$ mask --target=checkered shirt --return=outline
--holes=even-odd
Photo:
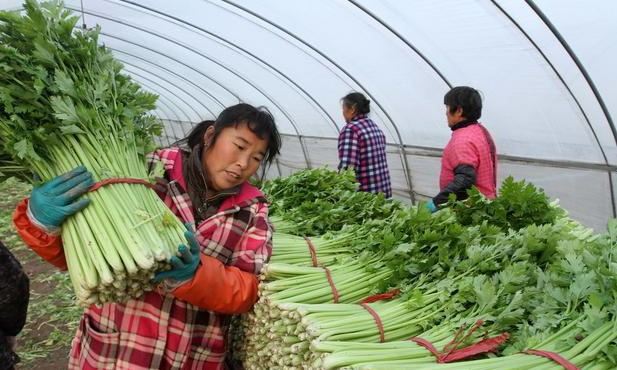
[[[161,295],[150,291],[141,298],[122,303],[106,303],[99,307],[93,305],[86,309],[78,330],[71,354],[69,369],[90,370],[98,369],[135,370],[159,369],[206,370],[223,369],[226,349],[226,333],[229,319],[228,315],[204,310],[179,299],[170,294]],[[247,272],[258,273],[271,254],[271,242],[272,230],[267,218],[268,207],[262,195],[246,199],[248,194],[260,194],[257,189],[247,183],[242,186],[239,194],[230,196],[216,214],[197,225],[196,237],[200,244],[202,253],[220,260],[223,264],[236,267]],[[176,147],[152,152],[148,158],[150,165],[160,161],[164,164],[168,179],[157,179],[155,190],[167,206],[184,222],[194,222],[193,210],[190,199],[183,186],[184,181],[175,161],[182,155]]]
[[[495,198],[496,194],[497,158],[495,144],[490,134],[486,128],[477,122],[468,126],[457,129],[452,132],[451,138],[444,150],[441,163],[442,165],[440,177],[440,189],[442,189],[454,179],[454,169],[460,165],[471,165],[476,171],[476,180],[475,185],[482,194],[491,199]]]
[[[370,119],[365,115],[357,115],[343,128],[339,136],[338,145],[339,158],[340,162],[338,168],[341,169],[354,168],[356,176],[356,181],[360,183],[359,190],[369,192],[376,193],[383,192],[388,198],[392,196],[391,181],[387,162],[386,151],[386,141],[385,136],[379,127]]]

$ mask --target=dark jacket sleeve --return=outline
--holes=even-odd
[[[436,206],[447,202],[450,193],[454,193],[459,201],[467,198],[467,190],[471,188],[476,182],[476,170],[470,165],[463,164],[458,166],[454,170],[454,179],[443,188],[438,195],[433,198],[433,201]]]
[[[2,243],[0,243],[0,331],[4,334],[10,336],[14,336],[18,334],[24,326],[26,318],[29,299],[29,280],[18,261]]]

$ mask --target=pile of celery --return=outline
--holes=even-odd
[[[493,201],[483,200],[474,189],[470,198],[473,202],[460,207],[452,202],[449,209],[431,215],[425,207],[411,207],[407,212],[395,212],[386,218],[347,226],[338,232],[311,238],[317,259],[322,258],[338,291],[338,303],[334,303],[333,290],[322,267],[312,267],[312,258],[305,239],[275,232],[272,263],[263,267],[259,301],[252,311],[236,322],[232,331],[233,354],[248,369],[379,369],[404,370],[453,369],[562,370],[562,365],[543,357],[519,353],[530,349],[555,352],[583,370],[606,370],[615,368],[617,361],[617,241],[617,220],[609,221],[609,233],[598,235],[567,217],[566,213],[532,185],[507,179],[500,190],[500,199]],[[407,338],[419,337],[432,342],[440,352],[462,327],[471,328],[480,318],[484,324],[460,344],[461,348],[483,340],[483,334],[496,339],[499,356],[486,354],[452,364],[438,364],[432,353]],[[358,303],[371,294],[391,291],[398,286],[402,293],[389,299],[367,304],[378,315],[383,326],[384,344],[374,317]],[[290,197],[279,202],[293,210],[294,199],[303,200],[302,194],[290,191]],[[330,199],[334,207],[342,209],[346,206]],[[279,188],[286,183],[278,180]]]
[[[12,155],[13,160],[47,181],[80,165],[85,165],[97,181],[115,178],[149,179],[145,164],[145,154],[152,149],[152,136],[161,126],[147,112],[154,108],[155,96],[144,92],[126,75],[121,74],[122,66],[113,57],[109,50],[98,44],[99,29],[75,29],[78,18],[56,1],[39,4],[33,0],[25,0],[25,14],[14,12],[0,12],[0,131],[3,147],[0,151]],[[165,267],[179,244],[184,242],[184,227],[159,198],[153,190],[141,184],[111,184],[87,194],[91,205],[62,224],[62,240],[69,270],[76,295],[82,304],[127,300],[153,288],[151,278],[155,272]]]

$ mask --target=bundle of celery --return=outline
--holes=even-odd
[[[358,186],[355,182],[355,175],[352,169],[339,172],[329,170],[325,167],[312,169],[303,169],[283,178],[276,178],[265,182],[261,189],[268,197],[270,201],[270,213],[274,215],[285,212],[297,207],[306,202],[311,203],[315,201],[323,201],[336,202],[340,200],[346,192],[356,191]]]
[[[545,358],[523,353],[520,351],[535,350],[554,352],[581,369],[614,369],[617,363],[617,322],[616,301],[617,265],[613,262],[617,257],[617,221],[612,219],[609,223],[609,233],[584,239],[568,239],[560,240],[550,263],[542,269],[530,269],[519,276],[530,279],[516,291],[514,297],[499,303],[500,297],[489,297],[495,302],[491,310],[507,303],[506,311],[497,315],[495,311],[483,314],[492,321],[487,330],[508,330],[511,334],[502,353],[506,356],[451,364],[435,364],[435,358],[426,350],[409,341],[367,344],[347,342],[312,342],[312,350],[330,354],[322,356],[322,361],[315,361],[313,366],[326,369],[348,368],[359,369],[398,369],[402,370],[455,369],[504,369],[511,370],[534,369],[559,370],[564,366]],[[430,338],[440,349],[444,342],[439,343],[434,329],[421,334],[425,338]],[[514,292],[506,287],[501,293]],[[457,325],[453,325],[448,331],[454,332]],[[445,321],[441,326],[451,325]]]
[[[268,263],[278,263],[291,264],[299,266],[328,266],[345,257],[352,255],[355,251],[349,246],[357,244],[364,236],[359,233],[356,228],[355,232],[342,232],[338,234],[327,234],[321,237],[309,238],[304,238],[299,236],[282,233],[277,231],[273,235],[273,244],[276,249]]]
[[[358,192],[353,169],[349,169],[341,172],[332,171],[325,168],[307,169],[301,170],[287,177],[270,180],[264,183],[262,189],[272,203],[270,211],[270,218],[278,231],[299,235],[322,235],[330,231],[337,231],[342,230],[351,225],[358,225],[370,220],[377,220],[384,219],[405,208],[402,203],[391,199],[386,199],[383,193],[377,194],[366,192]]]
[[[152,148],[152,134],[161,128],[147,112],[154,108],[155,96],[144,92],[126,76],[120,73],[122,68],[108,49],[98,45],[99,30],[75,30],[78,17],[55,2],[38,4],[35,0],[25,0],[25,14],[5,12],[0,13],[0,132],[4,148],[0,151],[11,154],[14,160],[47,181],[82,164],[92,172],[96,181],[118,178],[148,179],[143,155]],[[184,227],[152,190],[141,184],[118,183],[104,186],[86,195],[92,202],[86,209],[69,218],[62,226],[62,237],[66,258],[76,295],[82,304],[124,300],[138,296],[152,287],[151,279],[155,271],[164,268],[179,244],[184,242]]]
[[[510,260],[513,247],[508,248],[508,243],[496,244],[488,248],[478,248],[477,245],[495,241],[495,229],[484,227],[456,228],[457,233],[439,255],[443,261],[459,261],[447,270],[447,265],[430,259],[434,249],[428,247],[434,240],[431,233],[417,232],[421,229],[451,228],[456,219],[446,210],[433,217],[425,210],[415,210],[399,215],[398,223],[392,220],[391,229],[401,227],[408,232],[406,241],[415,245],[393,247],[395,252],[379,256],[379,251],[366,251],[353,263],[331,265],[332,277],[337,287],[346,289],[340,296],[348,299],[343,302],[357,302],[371,295],[377,285],[384,281],[390,281],[392,274],[384,266],[391,260],[401,260],[401,254],[415,251],[410,260],[428,260],[432,262],[414,267],[414,275],[400,281],[409,293],[409,300],[397,298],[390,301],[371,303],[371,308],[380,316],[385,332],[384,340],[398,340],[422,333],[425,328],[474,305],[476,288],[484,288],[484,284],[471,277],[481,269],[479,279],[487,268],[497,268]],[[250,368],[269,368],[273,366],[295,366],[298,361],[307,364],[321,362],[322,354],[311,349],[314,343],[325,340],[332,341],[378,342],[381,337],[373,316],[367,310],[357,305],[324,303],[331,302],[331,288],[319,268],[292,268],[286,265],[268,264],[263,269],[263,279],[269,281],[260,285],[262,298],[242,325],[243,333],[235,333],[242,340],[233,353],[244,354],[244,365]],[[272,363],[263,364],[256,356],[260,351],[271,353]],[[449,302],[458,290],[457,285],[465,288],[464,298]],[[449,241],[450,235],[440,231],[441,241]],[[278,252],[275,235],[274,257]],[[389,249],[381,242],[383,250]],[[491,260],[499,262],[486,265]],[[366,223],[361,229],[370,227]]]
[[[383,267],[377,258],[366,257],[358,261],[354,260],[335,265],[326,271],[321,267],[301,267],[293,265],[276,263],[264,265],[260,277],[262,281],[259,285],[260,301],[273,306],[286,302],[306,303],[345,302],[358,302],[371,294],[371,289],[380,281],[388,277],[391,273],[388,269]]]
[[[467,257],[454,265],[459,269],[439,280],[419,279],[409,294],[406,303],[399,298],[386,302],[371,303],[372,309],[378,313],[384,328],[386,341],[418,336],[429,340],[441,348],[450,341],[462,322],[470,323],[480,317],[487,321],[482,328],[495,337],[506,331],[511,334],[505,353],[511,355],[492,360],[468,362],[460,365],[461,369],[487,369],[497,365],[501,368],[519,369],[518,365],[525,362],[530,369],[542,366],[556,370],[560,367],[541,357],[514,355],[518,351],[532,349],[557,352],[585,368],[609,369],[615,353],[614,345],[617,334],[610,330],[616,317],[609,307],[614,307],[614,260],[617,225],[614,221],[609,228],[612,232],[610,237],[589,236],[589,232],[563,218],[541,227],[532,225],[518,231],[500,235],[500,243],[483,249],[482,254],[471,245]],[[271,271],[264,267],[270,285],[260,301],[233,334],[236,335],[234,353],[248,369],[277,368],[334,369],[348,364],[356,368],[427,369],[450,368],[446,365],[435,365],[435,358],[426,349],[410,342],[394,342],[378,345],[379,333],[374,319],[365,309],[353,304],[306,304],[315,300],[306,298],[317,290],[312,279],[300,277],[312,272],[311,268],[283,269],[279,266]],[[357,289],[364,291],[371,282],[357,279]],[[270,292],[282,287],[287,296],[275,298]],[[487,232],[478,227],[466,229],[469,233]],[[347,273],[354,274],[362,268],[355,266]],[[467,345],[482,338],[476,334]],[[453,250],[450,259],[457,255]],[[592,350],[595,356],[587,355]]]
[[[332,303],[332,288],[319,268],[313,268],[305,240],[287,235],[274,235],[273,258],[280,262],[264,266],[260,288],[261,298],[252,311],[233,327],[233,354],[247,369],[335,369],[347,366],[357,369],[489,369],[496,368],[519,369],[542,368],[556,370],[561,366],[542,357],[516,354],[523,350],[534,349],[557,352],[584,369],[610,369],[617,361],[615,299],[617,221],[609,222],[609,235],[600,236],[567,217],[565,212],[531,184],[509,180],[504,183],[498,201],[488,201],[472,195],[473,203],[431,214],[423,207],[412,207],[406,212],[396,212],[384,219],[364,223],[324,238],[312,238],[315,254],[327,261],[335,284],[342,287],[338,305]],[[448,365],[435,364],[435,358],[427,349],[412,342],[399,342],[412,336],[419,336],[443,349],[463,324],[472,325],[478,319],[484,319],[484,325],[463,343],[463,347],[479,341],[485,329],[491,337],[500,339],[503,357]],[[378,290],[383,292],[399,286],[402,293],[389,301],[370,303],[370,307],[380,319],[381,331],[372,313],[354,302]]]

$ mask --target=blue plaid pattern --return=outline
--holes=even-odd
[[[379,127],[370,119],[365,115],[357,115],[343,128],[339,136],[338,145],[339,158],[340,162],[338,166],[339,170],[352,167],[355,169],[356,179],[360,184],[359,190],[369,192],[376,193],[383,192],[389,199],[392,195],[391,182],[386,155],[386,143],[385,136]]]

